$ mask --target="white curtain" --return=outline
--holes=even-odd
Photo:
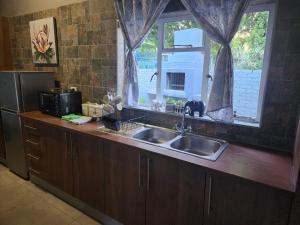
[[[132,94],[132,98],[133,104],[137,104],[139,97],[138,81],[136,63],[135,58],[133,53],[135,49],[139,47],[147,35],[150,29],[164,10],[168,4],[169,0],[114,0],[117,13],[126,43],[128,49],[126,55],[125,72],[123,88],[122,96],[123,98],[123,104],[128,105],[128,99],[129,89],[131,89]]]
[[[233,122],[233,66],[230,42],[237,31],[243,14],[248,4],[248,0],[181,0],[188,11],[190,11],[201,26],[203,30],[207,32],[211,39],[222,45],[217,55],[214,73],[214,78],[211,91],[208,102],[207,109],[207,114],[214,119],[229,122]]]

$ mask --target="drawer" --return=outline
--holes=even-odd
[[[41,178],[44,176],[42,175],[41,171],[35,169],[29,166],[29,168],[28,169],[30,174],[37,176]]]
[[[35,156],[40,157],[42,156],[42,149],[40,147],[36,147],[32,145],[25,142],[24,145],[25,153],[27,154],[31,154]]]
[[[39,143],[40,141],[40,135],[39,135],[36,133],[29,130],[24,130],[23,128],[23,136],[24,140],[28,139],[33,141],[34,142]]]
[[[28,146],[32,148],[36,148],[41,149],[40,139],[39,137],[35,137],[31,138],[29,137],[24,137],[24,145]]]
[[[40,157],[34,155],[30,153],[27,153],[27,157],[28,167],[30,171],[34,171],[35,174],[40,175],[41,173],[41,169],[42,167]]]
[[[37,122],[32,120],[24,119],[22,121],[23,125],[23,129],[24,133],[31,133],[37,135],[38,135],[39,131],[39,128]]]

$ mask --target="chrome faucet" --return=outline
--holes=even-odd
[[[189,114],[191,109],[190,108],[189,106],[184,106],[182,118],[180,127],[179,127],[177,122],[176,127],[176,129],[181,132],[179,133],[183,136],[185,136],[186,132],[191,132],[192,130],[191,126],[188,126],[186,129],[185,120],[186,114]]]

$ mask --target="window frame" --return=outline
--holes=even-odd
[[[179,12],[174,12],[162,14],[155,24],[158,26],[158,40],[157,63],[157,70],[158,72],[156,88],[156,99],[161,102],[162,98],[161,81],[162,57],[162,53],[179,52],[184,52],[199,51],[204,53],[204,61],[202,82],[201,99],[207,105],[208,97],[208,84],[210,77],[209,73],[210,71],[210,59],[211,41],[206,32],[203,32],[203,47],[183,48],[164,48],[164,23],[169,22],[174,22],[182,20],[194,20],[194,17],[187,11],[181,11]],[[261,124],[261,120],[266,92],[266,87],[269,71],[273,38],[273,34],[276,14],[277,4],[275,3],[264,3],[260,4],[249,5],[245,11],[245,13],[269,11],[268,24],[267,26],[266,39],[261,77],[256,118],[238,116],[234,118],[234,124],[238,124],[248,126],[259,127]],[[119,95],[122,95],[123,85],[123,80],[125,69],[125,53],[126,47],[120,26],[117,20],[117,62],[117,84],[118,86],[117,91]],[[208,118],[202,118],[205,120],[211,120]]]
[[[156,89],[157,93],[156,98],[159,102],[162,102],[163,98],[161,87],[162,86],[161,82],[162,78],[161,79],[162,72],[161,74],[162,68],[162,57],[163,53],[189,52],[200,52],[204,55],[203,70],[202,83],[201,96],[201,100],[207,104],[208,88],[208,76],[209,72],[210,54],[210,42],[206,32],[203,31],[203,47],[175,48],[165,48],[164,45],[165,38],[164,37],[164,23],[175,22],[185,20],[195,20],[193,16],[187,11],[181,11],[177,12],[166,13],[162,14],[155,24],[158,26],[158,39],[157,62],[157,73],[158,71]]]
[[[262,115],[264,102],[266,93],[266,86],[269,70],[271,56],[272,44],[273,33],[275,20],[276,4],[274,3],[264,3],[266,4],[249,5],[246,10],[245,13],[268,11],[269,11],[268,23],[267,27],[266,36],[266,40],[263,61],[263,65],[262,69],[260,85],[259,92],[259,96],[258,101],[256,118],[244,117],[237,117],[234,119],[241,121],[253,122],[258,123],[260,124]]]

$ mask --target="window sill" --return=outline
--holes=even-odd
[[[208,122],[221,124],[225,124],[233,126],[239,126],[255,128],[260,128],[260,123],[258,122],[253,122],[243,121],[235,119],[233,123],[226,122],[222,121],[217,121],[207,116],[199,117],[197,117],[185,116],[190,119],[199,120],[204,122]],[[149,113],[159,114],[170,115],[180,117],[183,115],[175,113],[170,112],[160,111],[156,111],[152,110],[147,107],[143,106],[128,106],[125,108],[130,109],[135,109],[148,112]]]

